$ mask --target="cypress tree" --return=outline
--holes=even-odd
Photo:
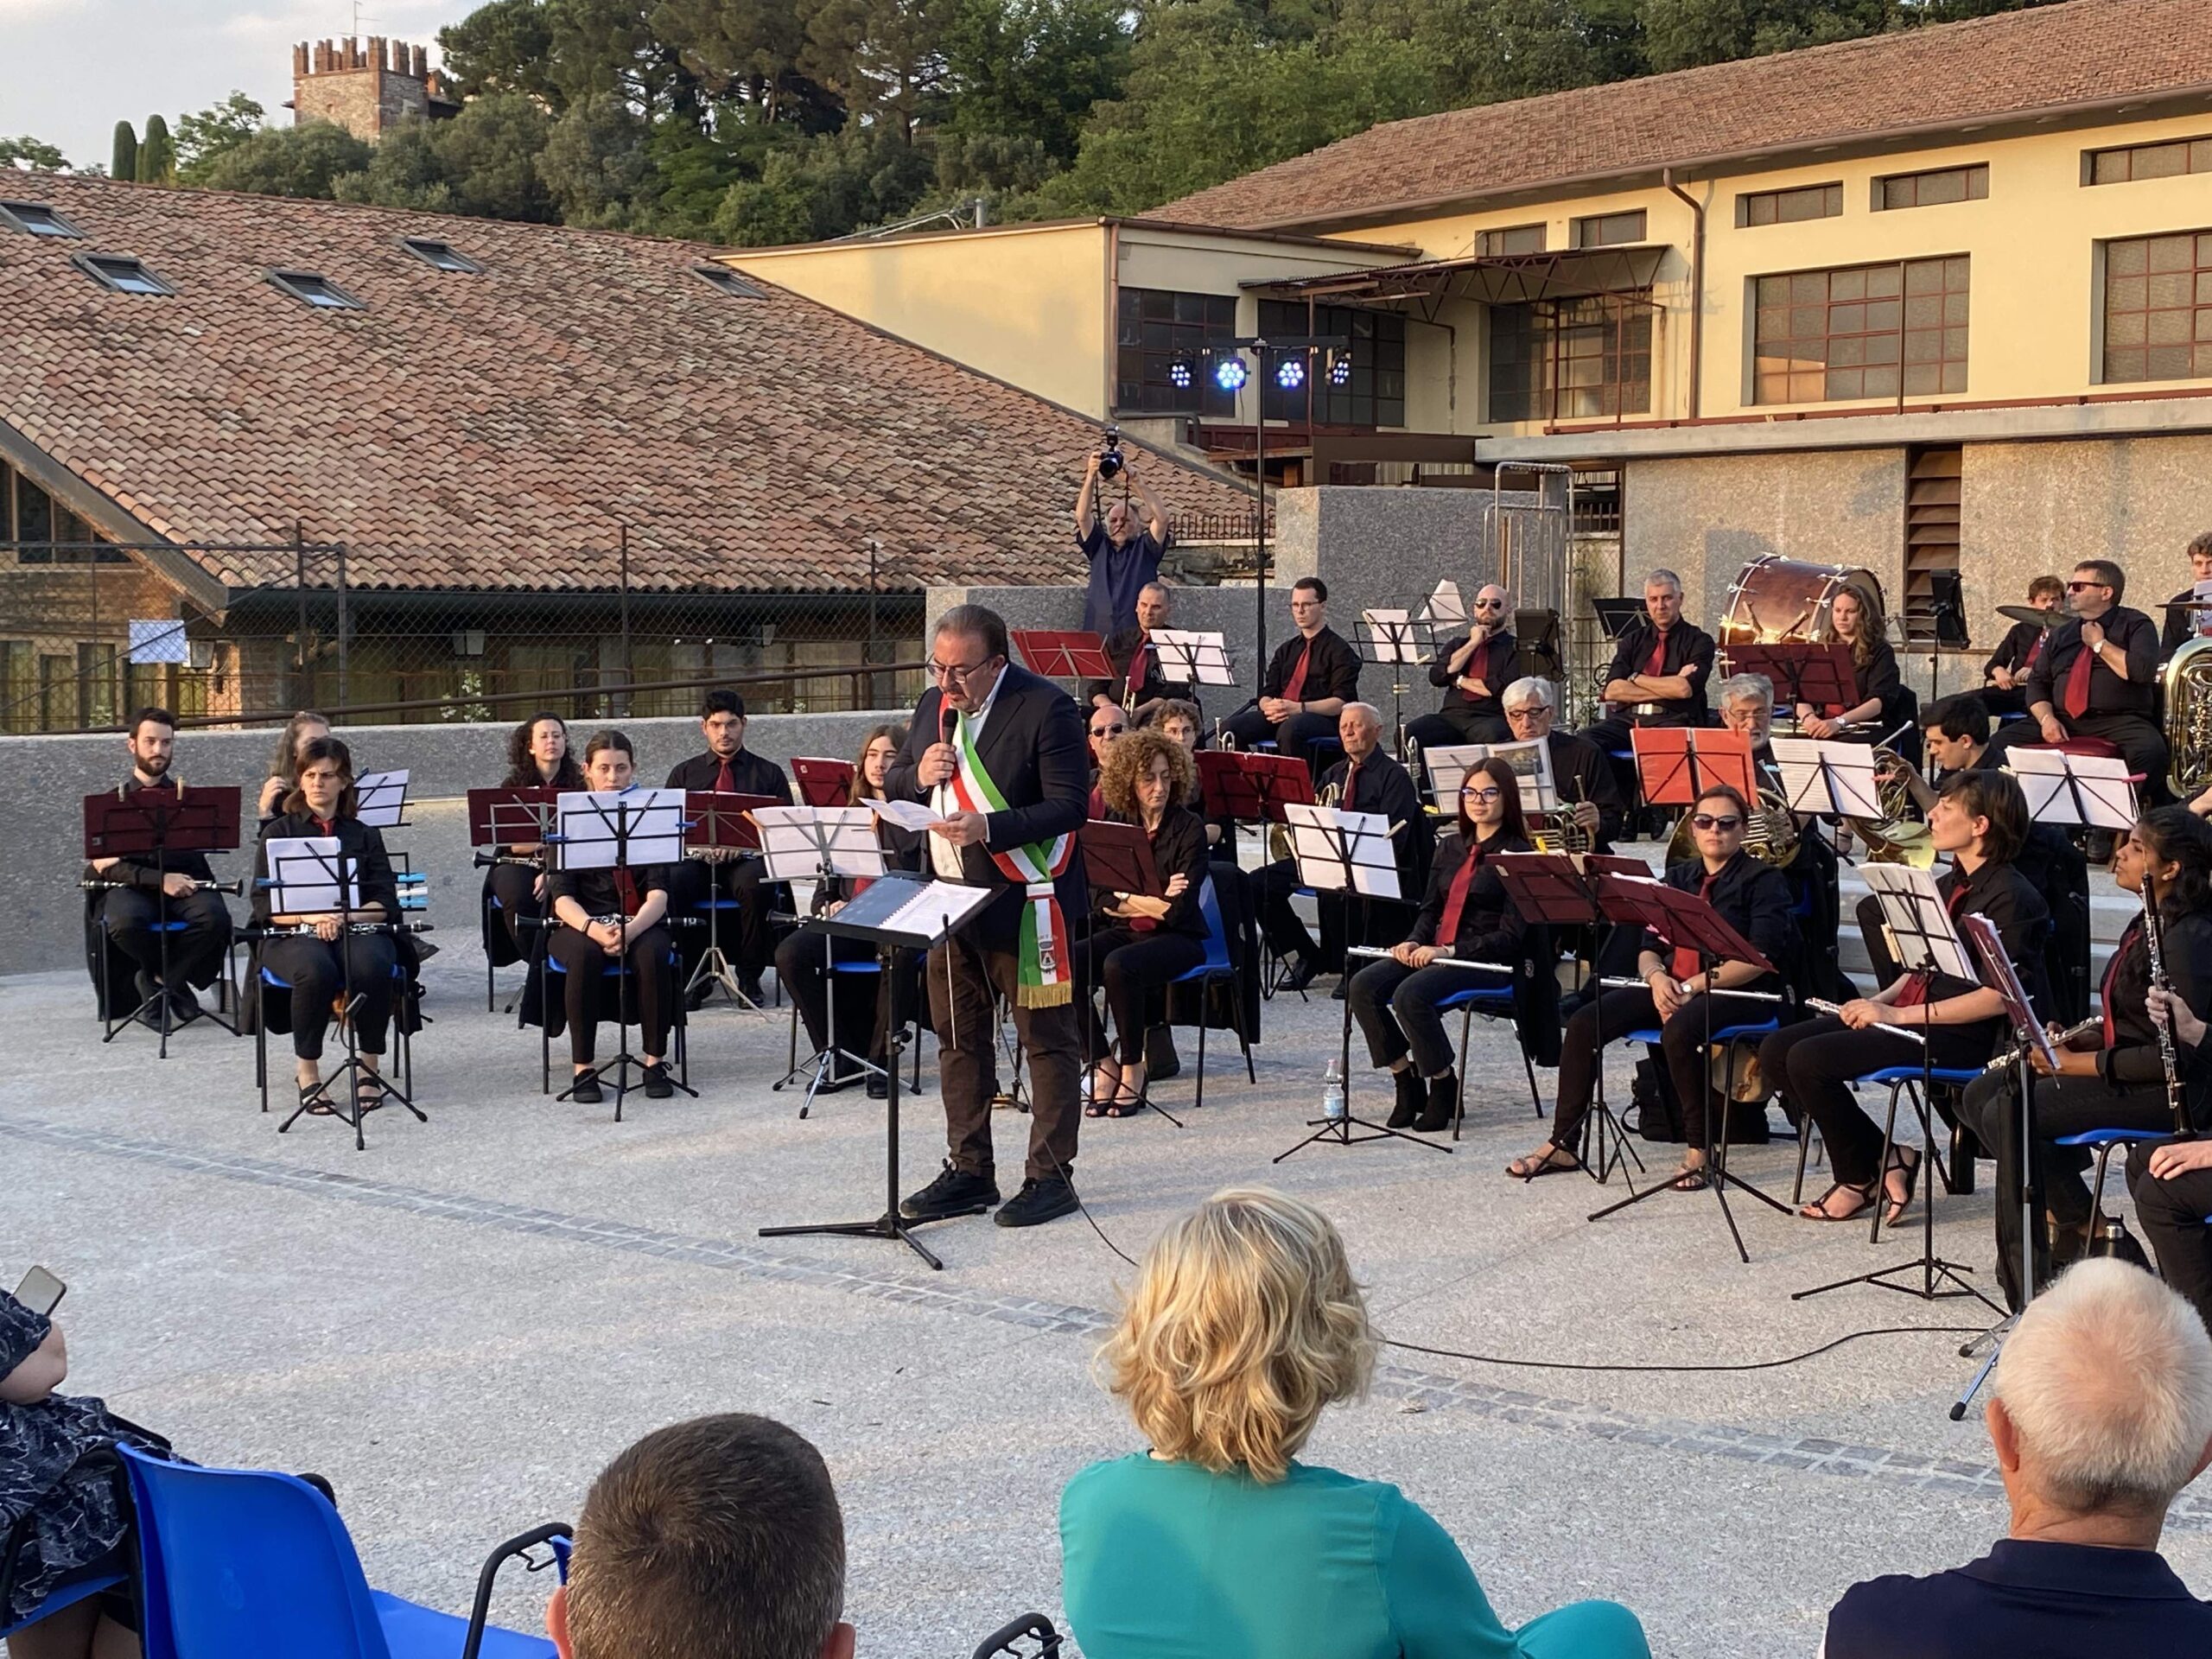
[[[149,117],[137,157],[137,179],[138,182],[162,185],[174,183],[175,155],[168,124],[162,116],[157,113]]]
[[[113,133],[110,177],[122,181],[134,181],[137,177],[137,168],[139,147],[136,133],[130,123],[125,119],[116,123]]]

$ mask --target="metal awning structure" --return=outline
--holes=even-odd
[[[1239,286],[1272,297],[1353,305],[1385,306],[1410,300],[1434,306],[1452,298],[1487,304],[1510,304],[1639,292],[1650,288],[1672,245],[1638,244],[1601,248],[1475,256],[1412,263],[1287,280],[1255,280]]]

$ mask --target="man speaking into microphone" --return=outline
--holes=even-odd
[[[927,802],[943,820],[928,833],[931,874],[944,880],[1000,890],[929,955],[925,971],[940,1051],[940,1086],[948,1126],[949,1158],[939,1177],[901,1203],[901,1214],[919,1221],[1000,1204],[991,1136],[991,1102],[997,1090],[995,993],[1007,1001],[1029,1067],[1033,1101],[1027,1161],[1020,1190],[995,1213],[999,1226],[1032,1226],[1074,1211],[1078,1204],[1070,1179],[1079,1124],[1079,1035],[1072,988],[1067,919],[1086,915],[1089,903],[1074,839],[1085,817],[1090,783],[1084,725],[1076,703],[1058,686],[1008,661],[1006,623],[989,608],[966,604],[947,610],[936,624],[928,668],[934,684],[918,700],[904,747],[885,776],[889,797]]]

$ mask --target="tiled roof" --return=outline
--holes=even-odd
[[[1287,228],[1369,217],[1404,204],[1430,207],[1503,193],[1711,162],[1757,152],[1853,140],[1900,129],[1942,128],[2212,86],[2212,7],[2204,0],[2075,0],[2050,6],[1390,123],[1166,205],[1158,216],[1230,226]]]
[[[1068,518],[1095,429],[1072,414],[752,277],[762,298],[732,298],[693,273],[716,250],[683,243],[353,207],[14,173],[0,176],[0,197],[48,202],[85,233],[79,241],[0,230],[0,421],[162,537],[181,543],[282,541],[298,518],[308,538],[347,544],[349,582],[360,586],[564,588],[614,585],[618,524],[628,524],[632,584],[648,588],[845,589],[866,585],[868,537],[880,537],[891,582],[1048,583],[1083,579]],[[1150,472],[1171,508],[1222,512],[1249,499],[1218,478],[1155,459]],[[111,292],[71,263],[90,251],[137,256],[179,291],[166,298]],[[264,279],[272,266],[319,271],[365,302],[359,311],[313,309]],[[288,559],[203,552],[198,561],[232,586],[287,579]],[[435,270],[401,247],[408,235],[446,241],[482,264],[480,275]]]

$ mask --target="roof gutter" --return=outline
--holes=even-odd
[[[1701,417],[1702,302],[1707,219],[1706,207],[1675,183],[1672,168],[1662,169],[1662,183],[1669,191],[1690,208],[1694,218],[1690,283],[1690,324],[1688,390],[1688,417],[1693,423]]]

